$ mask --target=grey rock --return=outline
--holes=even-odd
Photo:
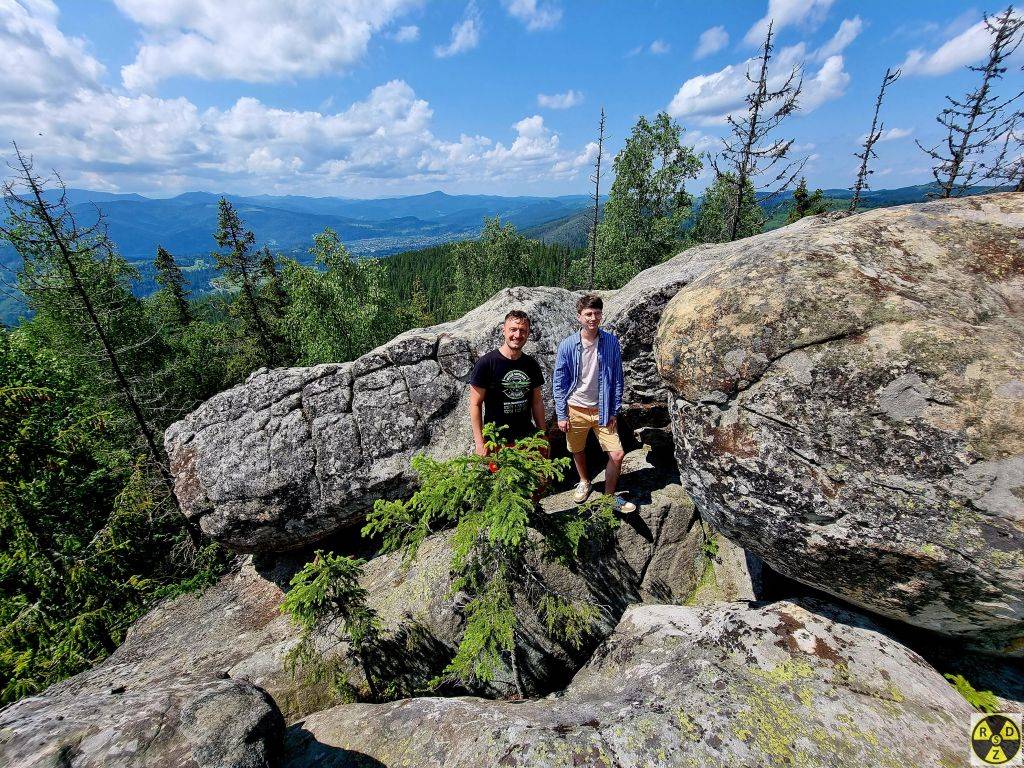
[[[563,692],[543,699],[515,702],[460,698],[419,698],[378,705],[342,705],[313,715],[289,729],[287,766],[337,768],[361,765],[424,767],[529,766],[533,768],[580,765],[632,768],[655,765],[761,768],[768,765],[824,766],[963,765],[971,708],[922,658],[885,635],[866,618],[825,603],[806,601],[755,605],[732,603],[703,608],[656,605],[632,607],[614,633]]]
[[[339,703],[338,694],[324,682],[293,675],[285,659],[298,640],[298,629],[278,611],[289,579],[302,564],[302,557],[247,558],[239,569],[199,595],[186,595],[162,603],[134,624],[125,641],[111,657],[90,670],[0,711],[0,765],[20,768],[74,755],[73,765],[259,766],[272,759],[284,722]],[[599,626],[583,648],[577,649],[550,641],[535,620],[524,622],[521,669],[528,691],[546,691],[563,684],[614,626],[629,604],[643,600],[675,600],[690,594],[700,574],[702,536],[695,512],[673,473],[652,468],[642,450],[629,454],[621,483],[639,504],[639,510],[625,519],[610,542],[594,543],[577,571],[545,563],[539,568],[548,584],[562,593],[593,600],[603,605]],[[458,596],[450,593],[451,532],[429,537],[409,564],[400,553],[373,558],[364,568],[362,583],[384,629],[386,655],[376,670],[382,683],[412,691],[442,669],[455,650],[464,625]],[[361,669],[348,657],[346,644],[329,635],[315,638],[328,661],[355,686],[366,688]],[[556,514],[572,505],[570,491],[545,498],[543,514]],[[514,693],[514,682],[507,674],[479,691],[493,696]]]
[[[1024,401],[1019,384],[1024,378],[1024,194],[998,194],[873,211],[836,221],[809,218],[783,229],[715,248],[714,265],[677,293],[663,312],[655,345],[659,370],[671,389],[676,451],[684,483],[700,511],[712,526],[783,574],[877,613],[961,638],[990,653],[1024,656]]]
[[[191,768],[275,766],[284,728],[283,716],[266,693],[247,681],[227,678],[226,670],[264,645],[278,640],[289,629],[276,610],[282,590],[248,568],[225,577],[201,596],[183,596],[159,605],[135,624],[120,647],[98,666],[0,710],[0,765],[11,768],[46,765],[119,768],[159,766]]]
[[[166,679],[154,684],[102,690],[98,686],[70,697],[51,690],[45,695],[23,699],[0,712],[0,762],[8,768],[51,765],[87,768],[266,768],[277,764],[284,733],[284,722],[274,703],[263,691],[241,680],[197,680],[189,675],[178,679]]]
[[[536,356],[545,372],[547,398],[550,403],[551,371],[558,342],[575,328],[577,295],[558,288],[508,288],[457,321],[407,332],[351,363],[257,371],[243,384],[219,394],[167,429],[164,437],[181,509],[210,537],[239,552],[282,551],[302,547],[338,529],[358,523],[379,496],[395,497],[411,490],[413,479],[408,460],[420,450],[442,459],[472,450],[472,438],[468,417],[468,378],[476,358],[501,344],[500,326],[506,313],[513,308],[528,311],[533,321],[527,352]]]

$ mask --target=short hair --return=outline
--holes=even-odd
[[[593,308],[594,309],[603,310],[603,301],[601,297],[595,294],[585,294],[577,301],[576,308],[578,314],[583,312],[584,310]]]
[[[525,321],[527,325],[533,327],[529,316],[526,312],[517,309],[513,309],[506,314],[503,323],[513,320]]]

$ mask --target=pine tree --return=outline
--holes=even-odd
[[[743,117],[727,116],[731,137],[724,138],[720,158],[711,160],[717,176],[722,178],[728,170],[733,185],[731,203],[724,209],[728,219],[729,241],[739,239],[741,227],[741,211],[750,210],[749,190],[753,190],[755,203],[766,206],[796,180],[806,160],[788,160],[794,139],[770,139],[773,133],[789,115],[799,109],[798,100],[802,90],[802,71],[794,66],[780,87],[769,89],[769,67],[772,51],[773,24],[770,22],[763,45],[758,74],[756,80],[747,73],[747,79],[754,87],[746,97],[747,111]],[[766,184],[759,189],[755,180],[767,176]]]
[[[870,159],[878,157],[873,148],[876,142],[880,139],[884,125],[878,121],[880,110],[887,88],[901,76],[901,70],[886,69],[877,98],[870,130],[865,138],[862,151],[853,155],[862,161],[861,162],[855,183],[851,189],[853,193],[849,209],[850,213],[855,212],[859,204],[862,192],[870,188],[868,182],[868,177],[873,171],[869,170]]]
[[[284,290],[279,272],[277,268],[277,259],[266,245],[261,251],[260,272],[263,282],[265,295],[273,311],[275,322],[284,316],[287,303],[287,296]]]
[[[809,193],[805,177],[801,177],[797,188],[793,194],[793,203],[787,217],[787,224],[793,223],[804,217],[823,213],[828,209],[821,189],[816,189],[813,193]]]
[[[157,444],[156,430],[148,412],[149,403],[143,400],[149,374],[153,374],[163,351],[152,348],[157,340],[156,330],[148,327],[142,305],[131,293],[130,280],[138,275],[116,251],[100,219],[93,227],[80,228],[66,201],[65,189],[58,176],[56,203],[44,197],[44,180],[35,174],[30,160],[15,145],[17,178],[4,184],[4,200],[8,209],[8,221],[0,226],[0,237],[7,240],[23,258],[18,284],[38,316],[33,326],[78,361],[84,375],[94,377],[98,397],[115,399],[130,419],[168,489],[173,485],[165,456]]]
[[[735,179],[730,173],[726,172],[714,179],[704,193],[694,223],[689,232],[690,239],[698,243],[716,243],[729,242],[733,234],[734,216],[732,208],[736,201],[735,194]],[[757,203],[753,184],[748,179],[745,192],[741,197],[742,206],[738,218],[739,223],[735,230],[737,239],[759,234],[763,230],[765,219],[762,209]]]
[[[192,320],[191,311],[185,286],[186,282],[182,271],[170,253],[161,246],[157,250],[157,255],[154,262],[156,282],[161,286],[161,290],[157,292],[157,299],[165,301],[169,305],[175,324],[180,327],[187,326]]]
[[[592,178],[594,185],[594,192],[593,199],[594,205],[592,222],[589,235],[590,245],[590,262],[588,288],[593,290],[595,283],[595,277],[598,243],[598,229],[600,218],[600,184],[605,124],[606,120],[604,108],[602,106],[599,123],[599,132],[597,148],[597,156],[595,160],[595,172]],[[566,258],[563,263],[567,266],[563,272],[563,285],[567,286],[568,278],[568,261],[566,253]]]
[[[1008,97],[999,96],[994,89],[1007,71],[1006,60],[1013,55],[1023,40],[1024,19],[1010,6],[994,19],[986,15],[984,21],[991,40],[988,57],[984,65],[967,67],[982,76],[979,85],[960,99],[945,97],[949,105],[935,119],[947,130],[943,142],[928,149],[917,140],[917,145],[934,163],[932,173],[939,190],[937,197],[946,198],[963,195],[974,185],[1004,178],[1006,157],[998,153],[999,141],[1011,131],[1018,118],[1009,108],[1024,94],[1022,90]],[[998,150],[995,159],[990,156],[993,150]]]

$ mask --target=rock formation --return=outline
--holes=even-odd
[[[878,210],[833,222],[818,218],[718,248],[715,264],[677,293],[663,313],[656,343],[659,370],[672,389],[676,448],[684,482],[705,520],[782,573],[888,617],[964,638],[993,653],[1024,656],[1024,195],[1004,194]]]
[[[641,766],[654,765],[762,768],[769,765],[818,766],[963,765],[971,707],[920,657],[889,638],[864,617],[809,600],[752,606],[733,602],[699,609],[665,605],[631,607],[610,639],[562,693],[543,699],[518,703],[465,698],[419,698],[378,705],[344,705],[315,714],[289,731],[287,768],[339,768],[357,765],[464,768],[483,766]]]
[[[423,450],[440,459],[471,450],[472,437],[468,421],[468,379],[477,357],[501,344],[501,324],[507,311],[516,308],[529,312],[533,321],[527,352],[535,355],[544,368],[548,395],[555,350],[559,341],[574,328],[576,295],[558,288],[512,289],[505,290],[457,321],[410,331],[351,363],[256,371],[245,383],[213,397],[185,419],[167,428],[165,439],[181,510],[212,538],[239,552],[282,551],[298,548],[343,527],[358,523],[379,496],[397,497],[411,488],[413,479],[408,460]]]
[[[501,343],[500,323],[510,309],[524,309],[534,321],[527,349],[544,367],[549,417],[554,418],[549,386],[558,341],[579,328],[574,304],[580,295],[556,288],[514,288],[503,291],[459,320],[407,332],[352,363],[257,371],[244,383],[212,398],[164,433],[180,507],[211,538],[239,552],[284,551],[309,544],[345,527],[357,526],[376,498],[401,496],[412,488],[409,458],[421,450],[443,459],[472,449],[468,419],[468,381],[475,359]],[[651,346],[662,307],[674,292],[704,271],[715,253],[711,246],[695,248],[638,276],[606,303],[607,324],[620,336],[627,379],[624,422],[641,431],[644,442],[667,445],[667,414],[665,389],[659,381]]]
[[[200,596],[185,595],[160,605],[135,624],[121,648],[99,666],[0,712],[0,764],[20,768],[60,754],[77,755],[83,765],[147,766],[156,764],[209,766],[236,765],[198,756],[190,764],[185,754],[217,754],[220,746],[251,744],[254,755],[274,752],[266,744],[283,731],[279,708],[289,720],[339,703],[339,699],[326,683],[292,675],[285,658],[298,641],[298,630],[278,609],[287,583],[302,561],[286,557],[254,565],[252,559]],[[594,545],[577,572],[549,563],[540,567],[549,585],[561,593],[588,598],[604,606],[600,623],[587,646],[578,650],[550,641],[535,620],[523,623],[520,670],[528,691],[541,694],[565,683],[616,624],[630,602],[684,600],[696,587],[703,569],[703,530],[673,471],[653,468],[642,450],[627,455],[623,475],[641,508],[622,522],[612,542]],[[365,566],[362,583],[385,631],[385,657],[377,673],[399,692],[410,693],[440,671],[457,648],[464,623],[450,589],[450,532],[429,537],[408,567],[401,552],[374,558]],[[357,687],[364,682],[361,671],[334,637],[316,638],[326,657]],[[479,691],[494,696],[513,695],[515,682],[508,676]],[[571,505],[571,492],[546,497],[544,511],[553,514]],[[219,710],[231,721],[216,719]]]

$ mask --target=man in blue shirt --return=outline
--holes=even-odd
[[[617,413],[621,406],[624,379],[620,345],[615,335],[599,328],[603,317],[603,301],[598,295],[587,294],[576,303],[581,327],[580,331],[563,340],[558,347],[553,379],[554,397],[559,428],[566,433],[568,446],[573,456],[580,480],[573,497],[579,503],[584,502],[592,490],[584,452],[588,434],[592,429],[596,431],[601,448],[609,454],[605,472],[605,493],[614,496],[615,511],[622,513],[635,512],[636,505],[614,494],[625,454],[617,430]]]

